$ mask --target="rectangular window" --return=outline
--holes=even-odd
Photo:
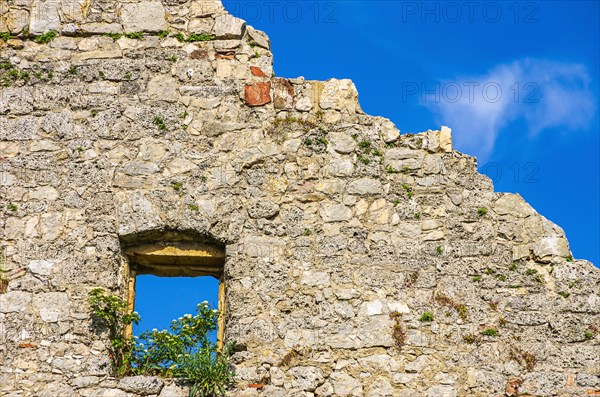
[[[124,248],[125,260],[124,268],[128,284],[128,305],[132,312],[136,306],[136,295],[138,287],[145,288],[140,294],[139,308],[145,307],[146,315],[141,311],[142,319],[141,330],[156,328],[161,329],[169,328],[164,323],[187,313],[193,314],[198,303],[206,301],[221,312],[216,337],[218,350],[222,348],[224,339],[225,287],[223,272],[225,260],[225,249],[216,245],[185,241],[187,242],[168,242],[133,246]],[[131,326],[127,331],[130,336],[133,331]],[[154,313],[151,306],[155,306]]]

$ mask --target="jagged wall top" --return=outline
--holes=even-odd
[[[83,35],[113,33],[145,32],[152,33],[169,30],[174,31],[212,34],[219,38],[228,39],[241,37],[245,30],[245,22],[228,14],[219,0],[180,1],[156,0],[128,1],[60,0],[51,1],[38,0],[16,0],[4,2],[0,6],[0,32],[9,32],[15,35],[22,35],[28,32],[35,35],[53,30],[65,35]],[[260,40],[259,45],[269,45],[266,41]]]

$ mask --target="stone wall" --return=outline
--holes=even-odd
[[[587,261],[573,259],[562,229],[537,213],[519,195],[495,193],[491,181],[477,172],[475,158],[453,150],[449,128],[403,136],[389,120],[363,114],[351,80],[310,81],[274,77],[268,37],[225,12],[218,1],[12,1],[1,6],[0,31],[13,33],[0,42],[0,226],[3,278],[0,285],[0,396],[186,396],[185,386],[155,378],[110,378],[106,336],[93,333],[86,299],[91,288],[101,286],[126,296],[121,244],[159,239],[166,233],[185,233],[226,245],[226,338],[239,344],[235,359],[237,382],[231,396],[401,396],[405,397],[496,396],[580,396],[600,394],[600,271]],[[48,41],[49,29],[60,34]]]

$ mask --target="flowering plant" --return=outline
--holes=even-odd
[[[140,317],[136,312],[125,314],[126,305],[120,298],[104,294],[103,289],[93,289],[90,295],[90,301],[95,317],[108,327],[112,346],[121,346],[118,355],[112,355],[116,375],[136,374],[141,375],[158,375],[168,377],[182,378],[191,383],[189,397],[195,397],[199,393],[202,397],[218,395],[225,396],[225,387],[233,381],[234,371],[229,363],[234,344],[227,345],[222,351],[218,351],[216,344],[210,339],[209,334],[217,329],[220,313],[210,307],[207,301],[198,304],[195,315],[187,314],[172,321],[169,330],[154,330],[145,332],[138,338],[134,336],[124,337],[125,326],[140,322]]]

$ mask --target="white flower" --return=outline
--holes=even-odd
[[[152,332],[158,332],[158,331],[155,327],[154,329],[153,327]]]
[[[133,336],[134,339],[138,339],[138,336],[134,335]]]
[[[190,314],[186,314],[182,317],[187,318],[192,318],[192,315]]]
[[[178,320],[181,321],[184,319],[181,317],[179,317]]]
[[[214,309],[211,311],[215,312],[218,312],[218,309]]]

